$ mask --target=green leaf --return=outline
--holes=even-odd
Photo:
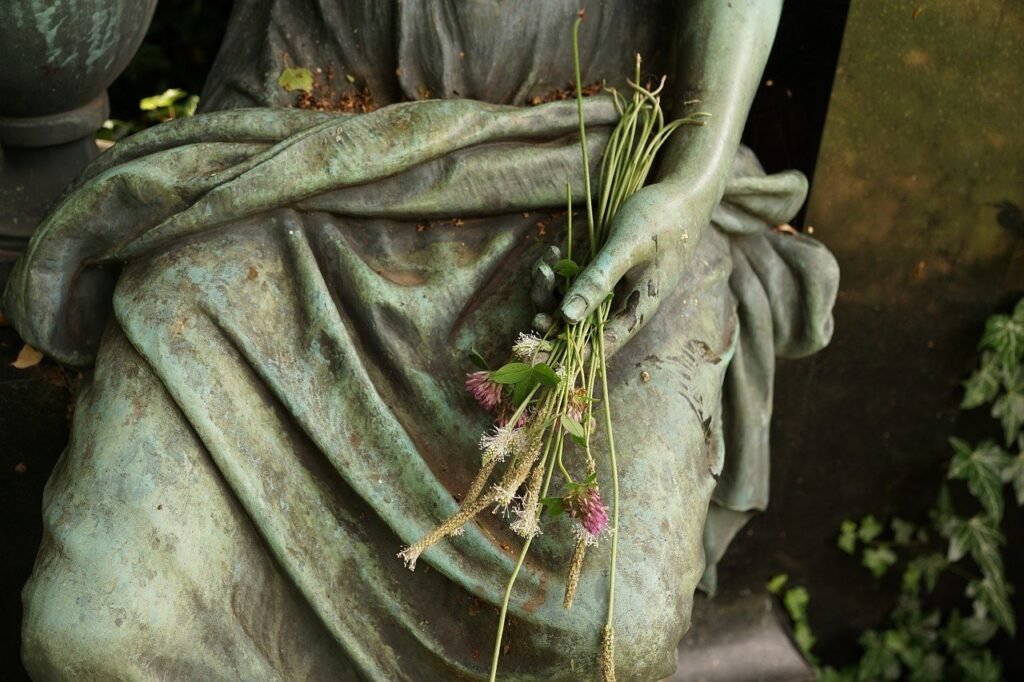
[[[1008,387],[1007,392],[995,400],[991,412],[992,417],[1000,420],[1004,432],[1005,442],[1009,444],[1016,440],[1024,424],[1024,386],[1015,383],[1012,387]]]
[[[910,682],[942,682],[948,678],[944,675],[945,657],[933,651],[925,653],[915,661],[910,678]]]
[[[1001,480],[1012,485],[1014,491],[1016,502],[1018,506],[1024,506],[1024,452],[1022,452],[1015,457],[1010,458],[1004,467],[1001,473]]]
[[[288,68],[283,70],[278,79],[277,84],[286,91],[290,92],[295,91],[300,91],[308,93],[313,91],[313,79],[311,71],[305,68]]]
[[[995,523],[1001,521],[1004,509],[1002,472],[1011,461],[1009,455],[992,441],[986,441],[974,448],[963,440],[952,438],[950,442],[954,450],[954,455],[950,464],[948,478],[966,481],[969,490],[978,500]]]
[[[976,515],[967,520],[954,518],[949,525],[947,537],[949,541],[947,557],[950,562],[956,562],[966,554],[970,554],[984,575],[1002,581],[1003,569],[1000,548],[1006,540],[988,516]]]
[[[572,436],[577,437],[581,439],[585,439],[585,432],[581,424],[567,415],[563,413],[560,417],[561,424],[566,431]]]
[[[868,630],[859,638],[859,642],[864,650],[864,654],[859,665],[859,680],[894,680],[899,679],[901,668],[900,661],[895,653],[886,648],[883,637],[876,631]]]
[[[915,525],[900,518],[896,517],[890,522],[890,526],[893,532],[893,542],[898,546],[905,547],[912,544],[914,535],[917,529]]]
[[[565,511],[564,500],[560,497],[545,497],[540,499],[540,502],[550,516],[557,516],[561,514]]]
[[[1013,638],[1015,634],[1015,619],[1014,612],[1009,599],[1009,588],[1004,581],[986,577],[980,580],[972,581],[968,586],[967,595],[974,600],[976,611],[981,616],[988,615]]]
[[[862,541],[866,543],[870,542],[880,535],[884,528],[873,515],[866,515],[861,521],[858,533],[858,538]]]
[[[916,557],[909,561],[903,575],[903,591],[917,594],[922,578],[927,592],[932,592],[939,578],[948,565],[946,558],[937,552]]]
[[[827,666],[816,671],[819,682],[858,682],[858,677],[855,669],[851,668],[838,670],[830,666]]]
[[[490,370],[488,363],[476,350],[470,350],[468,355],[469,360],[477,367],[481,370],[486,371]]]
[[[570,259],[563,259],[556,262],[551,268],[559,275],[565,277],[572,277],[576,275],[581,271],[581,267],[574,261]]]
[[[772,577],[767,584],[767,588],[770,593],[775,595],[779,595],[790,577],[785,573],[781,573]]]
[[[806,611],[809,600],[809,594],[805,587],[796,587],[786,591],[783,602],[787,612],[792,620],[797,623],[806,620]]]
[[[991,619],[976,615],[965,618],[955,609],[950,615],[942,633],[945,644],[949,651],[956,652],[986,645],[997,632],[999,626]]]
[[[993,525],[991,519],[976,516],[968,521],[968,525],[974,537],[973,545],[970,551],[971,555],[984,577],[993,579],[1001,583],[1004,581],[1004,569],[1000,547],[1005,544],[1005,538],[997,527]]]
[[[532,378],[540,384],[553,387],[558,385],[560,379],[551,367],[545,363],[538,363],[533,366]]]
[[[840,534],[837,540],[838,547],[851,556],[855,552],[857,540],[857,526],[856,522],[849,520],[844,520],[840,527]]]
[[[185,103],[179,106],[178,115],[184,117],[193,116],[197,110],[198,104],[200,99],[198,95],[191,95],[187,98]]]
[[[793,637],[803,655],[809,660],[813,662],[815,658],[812,652],[813,647],[816,643],[816,639],[813,634],[809,625],[806,621],[799,621],[794,624]]]
[[[897,556],[890,548],[884,547],[874,547],[865,549],[862,559],[862,565],[872,572],[875,578],[879,578],[885,574],[888,570],[897,560]]]
[[[999,356],[999,360],[1006,366],[1011,366],[1019,363],[1024,353],[1024,320],[1017,320],[1005,315],[995,315],[988,318],[980,344],[980,348],[993,350]]]
[[[964,409],[971,409],[993,401],[996,397],[999,391],[1001,383],[1001,368],[994,353],[985,353],[982,358],[981,365],[963,384],[965,392],[960,407]]]
[[[166,90],[160,94],[144,98],[139,103],[139,108],[144,111],[153,111],[171,106],[177,101],[188,94],[183,90],[173,88]]]
[[[533,369],[530,365],[520,362],[513,362],[507,364],[491,373],[491,379],[497,383],[502,384],[517,384],[529,380],[533,373]]]
[[[959,655],[956,660],[961,669],[961,675],[957,679],[968,680],[972,682],[999,682],[1003,681],[1002,666],[999,660],[995,658],[991,650],[985,649],[980,652],[972,655]]]
[[[934,526],[943,536],[948,538],[950,525],[956,518],[949,491],[948,486],[942,485],[934,507],[930,512],[931,519]]]
[[[516,383],[513,390],[513,405],[518,408],[529,396],[531,392],[537,384],[531,375],[530,377],[523,381]]]
[[[898,654],[907,649],[909,636],[904,631],[890,629],[882,632],[883,641],[883,645],[888,649]]]

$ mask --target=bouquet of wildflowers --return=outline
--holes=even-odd
[[[614,638],[613,621],[618,514],[618,483],[611,403],[608,395],[604,329],[612,309],[611,295],[588,317],[577,324],[551,325],[543,336],[521,333],[512,348],[512,361],[492,371],[477,353],[471,357],[481,369],[466,376],[466,388],[483,408],[495,414],[495,426],[480,437],[481,467],[461,502],[460,510],[399,554],[411,570],[421,553],[444,538],[461,533],[464,525],[489,506],[510,511],[510,529],[525,539],[502,601],[490,679],[495,680],[511,591],[534,537],[541,532],[545,518],[566,514],[575,520],[571,553],[567,547],[567,577],[563,606],[571,608],[588,548],[607,535],[611,543],[608,611],[598,654],[604,680],[614,680]],[[593,203],[583,113],[578,41],[582,11],[573,29],[573,48],[587,216],[586,251],[574,250],[571,198],[567,188],[568,222],[564,257],[552,266],[566,289],[606,242],[614,216],[625,200],[643,186],[659,149],[675,129],[684,124],[701,124],[704,113],[666,123],[658,97],[665,80],[654,90],[641,86],[639,54],[630,98],[611,90],[622,118],[610,136],[602,161],[597,206]],[[609,471],[599,473],[590,447],[598,423],[594,407],[599,403],[608,451]],[[601,492],[601,480],[611,487],[610,517]],[[577,480],[570,473],[570,469],[587,472]],[[551,495],[553,485],[560,486],[560,493]]]

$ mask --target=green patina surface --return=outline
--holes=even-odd
[[[425,552],[418,571],[409,574],[394,554],[453,512],[478,465],[477,439],[489,421],[462,389],[466,353],[474,347],[498,364],[514,336],[530,324],[532,264],[546,244],[537,238],[538,213],[560,240],[565,183],[582,196],[575,104],[560,101],[532,108],[448,99],[399,103],[359,116],[266,108],[212,112],[145,131],[97,160],[40,227],[3,295],[4,310],[26,340],[69,362],[96,365],[79,400],[72,440],[44,501],[47,536],[26,595],[25,662],[38,677],[477,679],[484,674],[499,603],[518,543],[500,516],[485,514],[462,535]],[[804,198],[807,180],[793,172],[767,176],[738,139],[779,12],[778,2],[705,2],[682,11],[668,44],[678,69],[674,103],[700,94],[715,123],[676,138],[657,181],[625,204],[613,239],[567,296],[593,308],[617,285],[624,301],[610,381],[622,423],[620,473],[624,510],[615,621],[622,679],[652,679],[672,672],[675,644],[688,626],[693,590],[747,516],[767,503],[768,435],[775,356],[804,356],[827,343],[838,273],[831,255],[813,240],[772,230],[792,217]],[[564,52],[564,43],[541,37],[576,16],[569,2],[502,6],[500,19],[458,1],[428,22],[435,5],[382,4],[403,44],[373,43],[294,9],[274,13],[270,28],[246,16],[225,41],[233,46],[210,81],[214,108],[230,94],[266,104],[264,65],[321,60],[342,72],[359,49],[400,50],[399,66],[365,76],[384,104],[394,90],[442,92],[457,81],[462,95],[519,105]],[[539,540],[512,597],[504,679],[569,679],[596,672],[596,647],[607,596],[602,566],[608,546],[593,551],[572,611],[562,609],[569,530],[556,522]],[[587,12],[597,30],[648,36],[657,16],[632,16],[634,3],[606,3]],[[584,107],[596,164],[615,112],[606,98],[592,98]],[[242,51],[242,37],[316,34],[336,35],[334,46],[256,44],[269,62]],[[494,94],[492,78],[472,74],[475,63],[496,56],[525,82],[513,95]],[[619,67],[622,42],[604,38],[591,46],[589,81]],[[490,44],[459,43],[498,25],[533,31],[533,50],[525,55],[520,32]],[[337,5],[370,34],[386,22],[353,1]]]

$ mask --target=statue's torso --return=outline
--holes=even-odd
[[[571,27],[580,5],[574,0],[405,2],[401,0],[314,0],[303,4],[282,0],[260,0],[237,11],[205,90],[203,108],[209,110],[258,105],[289,106],[296,98],[275,83],[283,68],[302,67],[317,72],[325,91],[329,72],[333,73],[332,91],[367,91],[378,105],[425,98],[465,98],[520,105],[548,96],[571,83],[573,76]],[[644,56],[644,77],[661,76],[668,56],[664,53],[674,24],[674,4],[663,0],[610,0],[589,3],[580,41],[581,65],[585,84],[603,80],[622,85],[634,72],[635,53]]]

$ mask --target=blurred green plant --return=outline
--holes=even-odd
[[[797,645],[807,660],[817,666],[817,659],[812,650],[816,641],[810,626],[807,614],[807,607],[810,600],[810,596],[806,588],[801,586],[786,588],[790,577],[784,573],[774,576],[769,582],[767,587],[770,592],[780,598],[791,620],[793,628],[793,637]]]
[[[139,102],[140,116],[130,120],[108,119],[97,133],[97,138],[114,142],[150,126],[170,120],[194,115],[199,101],[198,95],[191,95],[182,89],[172,88],[159,94],[143,98]]]
[[[776,576],[767,587],[781,597],[793,623],[795,640],[823,682],[865,682],[882,680],[999,682],[1002,678],[1002,664],[988,646],[1000,629],[1013,638],[1017,628],[1010,598],[1013,590],[1004,572],[1003,549],[1007,542],[1002,530],[1007,485],[1018,506],[1024,506],[1024,299],[1010,315],[995,315],[988,320],[979,346],[981,364],[964,383],[963,410],[990,405],[990,413],[1001,425],[1003,441],[985,440],[975,446],[959,438],[951,438],[952,455],[947,470],[948,483],[943,484],[926,524],[918,525],[897,517],[884,524],[871,515],[841,523],[837,544],[842,551],[860,558],[861,563],[877,580],[897,566],[902,568],[900,594],[882,629],[865,631],[858,639],[863,653],[855,665],[840,669],[820,665],[812,650],[815,641],[806,615],[809,596],[803,587],[785,589],[787,576]],[[939,586],[945,598],[949,589],[964,597],[952,606],[936,592]]]

